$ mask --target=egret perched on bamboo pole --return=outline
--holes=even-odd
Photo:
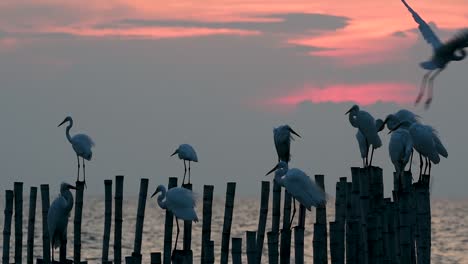
[[[432,46],[433,50],[433,56],[427,61],[420,63],[420,66],[424,69],[428,71],[424,76],[422,80],[420,91],[415,102],[417,105],[423,97],[426,87],[428,87],[428,93],[425,105],[426,109],[430,106],[433,96],[433,82],[436,76],[445,69],[448,64],[452,61],[462,61],[467,55],[464,48],[468,47],[468,29],[463,29],[451,39],[444,43],[440,41],[437,35],[432,30],[426,21],[423,20],[416,11],[415,11],[407,4],[405,0],[401,0],[411,14],[414,20],[418,24],[418,28],[426,42]]]
[[[194,149],[191,145],[187,144],[181,144],[174,152],[171,156],[173,156],[176,154],[178,154],[179,159],[183,160],[184,164],[184,175],[182,184],[186,183],[185,182],[185,178],[187,171],[186,161],[188,161],[188,172],[189,176],[188,183],[190,184],[191,165],[191,161],[194,162],[198,162],[198,158],[196,153]]]
[[[266,174],[267,176],[275,170],[274,180],[284,187],[289,194],[293,197],[293,202],[294,206],[293,211],[290,222],[291,227],[295,214],[296,210],[296,206],[295,201],[296,200],[306,208],[310,211],[312,206],[316,207],[326,203],[326,195],[324,191],[305,173],[302,170],[295,168],[288,169],[288,164],[284,161],[280,161],[275,167]]]
[[[47,217],[48,229],[52,250],[52,262],[54,259],[54,249],[60,247],[61,243],[66,243],[67,239],[67,233],[68,219],[71,211],[73,207],[73,197],[69,189],[77,189],[74,186],[67,183],[62,183],[60,187],[60,193],[58,197],[54,200],[50,206]]]
[[[301,136],[296,132],[288,125],[283,125],[273,129],[274,142],[276,150],[278,157],[278,162],[283,161],[287,163],[290,161],[290,147],[291,139],[295,140],[294,139],[291,134],[291,133],[301,138]]]
[[[79,158],[82,157],[83,169],[83,180],[86,187],[85,168],[85,159],[90,161],[92,157],[92,148],[95,144],[93,140],[88,135],[84,134],[77,134],[72,137],[70,134],[70,130],[73,125],[73,121],[72,117],[68,116],[57,126],[59,127],[67,122],[69,123],[66,129],[66,137],[71,144],[73,149],[76,154],[78,166],[77,181],[79,181],[80,167],[80,162]]]

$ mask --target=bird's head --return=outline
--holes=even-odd
[[[282,161],[280,161],[276,166],[267,173],[266,173],[265,177],[266,176],[270,174],[275,171],[279,170],[283,170],[287,171],[288,167],[288,164],[286,162]]]
[[[159,185],[156,189],[155,191],[151,196],[151,198],[155,196],[156,194],[160,192],[164,189],[165,189],[163,185]]]
[[[353,105],[345,114],[345,115],[356,111],[359,111],[359,106],[357,105]]]
[[[62,182],[60,187],[60,191],[61,193],[68,190],[72,189],[76,190],[76,187],[72,185],[65,182]]]
[[[399,124],[399,120],[398,119],[395,115],[391,114],[390,113],[380,125],[380,127],[378,127],[378,131],[380,131],[384,129],[385,125],[387,125],[387,128],[390,130],[395,130],[395,127]],[[376,123],[377,125],[377,122]]]
[[[177,148],[171,155],[171,157],[179,153],[179,148]]]
[[[378,130],[378,132],[382,131],[384,129],[385,125],[383,120],[381,119],[377,119],[375,122],[376,127]]]
[[[401,122],[400,122],[395,126],[391,128],[388,129],[391,130],[387,133],[389,134],[398,129],[401,127],[408,128],[410,125],[411,127],[411,122],[410,122],[406,120],[405,120]]]
[[[71,116],[67,116],[58,126],[59,127],[65,123],[68,122],[72,122],[72,117]]]

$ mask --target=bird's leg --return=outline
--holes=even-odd
[[[362,157],[363,163],[363,169],[365,167],[366,163],[365,156],[363,159]]]
[[[430,177],[431,174],[431,161],[429,161],[429,172],[428,173]]]
[[[415,104],[416,106],[419,103],[422,98],[423,94],[424,96],[424,90],[425,92],[427,80],[429,76],[432,72],[432,70],[430,71],[428,71],[423,77],[420,88],[420,91],[416,99]]]
[[[374,147],[372,147],[371,157],[370,161],[369,166],[372,166],[372,162],[374,150]]]
[[[413,157],[414,150],[412,149],[411,153],[410,160],[409,172],[411,172],[411,169]]]
[[[367,167],[369,159],[368,160],[369,149],[369,145],[366,137],[365,141],[366,143],[366,166],[364,167]]]
[[[425,157],[425,164],[424,173],[422,174],[426,175],[427,173],[428,163],[430,162],[428,158],[429,157]]]
[[[189,178],[188,183],[190,184],[191,166],[190,159],[188,162],[189,166],[188,170]]]
[[[178,238],[180,230],[178,222],[178,218],[176,217],[177,230],[176,239],[174,247],[174,252],[177,248]]]
[[[85,169],[85,161],[83,157],[82,159],[83,165],[83,169],[84,183],[85,188],[87,188],[86,184]]]
[[[296,211],[296,207],[295,198],[293,198],[293,211],[289,226],[289,228],[291,228],[294,218]]]
[[[419,180],[420,182],[422,177],[422,173],[423,161],[422,156],[423,155],[419,154],[420,160],[420,169]]]
[[[77,155],[78,168],[77,175],[77,180],[76,180],[78,183],[79,179],[80,169],[80,165],[79,156]]]
[[[428,94],[427,99],[425,103],[425,108],[428,109],[432,101],[433,95],[433,82],[435,78],[443,69],[442,67],[441,69],[437,69],[431,77],[429,78],[428,83]]]
[[[185,178],[187,170],[186,165],[185,159],[184,161],[183,159],[184,165],[184,175],[182,185],[185,183]]]
[[[54,261],[54,243],[52,243],[52,248],[51,246],[52,252],[52,256],[51,254],[52,260],[52,264]]]

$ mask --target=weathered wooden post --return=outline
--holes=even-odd
[[[410,212],[410,208],[409,206],[410,202],[411,190],[411,186],[412,176],[410,172],[404,172],[402,175],[402,189],[401,189],[398,197],[399,209],[399,222],[400,256],[400,261],[402,264],[411,263],[411,233]]]
[[[280,258],[280,263],[283,264],[289,264],[290,262],[291,240],[291,229],[290,225],[291,213],[291,206],[292,196],[286,190],[285,193],[284,197],[283,216],[283,224],[281,232]]]
[[[173,214],[168,210],[166,210],[164,236],[164,242],[163,263],[166,264],[170,264],[171,262],[172,239],[173,223]],[[177,186],[177,177],[169,177],[168,189],[170,189]]]
[[[3,248],[2,263],[5,264],[9,264],[10,245],[11,227],[13,210],[13,206],[14,192],[11,190],[6,190],[5,193],[5,203],[4,218],[3,239]]]
[[[393,263],[395,255],[394,244],[393,220],[392,205],[390,197],[383,200],[385,205],[382,220],[383,218],[383,246],[384,252],[383,263],[388,264]]]
[[[206,243],[205,254],[206,263],[209,264],[214,264],[215,260],[214,255],[214,241],[211,240]]]
[[[211,239],[211,230],[212,210],[213,194],[214,186],[212,185],[204,185],[203,198],[203,217],[202,222],[203,220],[202,227],[201,260],[201,264],[206,263],[205,256],[205,249],[207,245],[207,244]]]
[[[359,259],[360,231],[360,212],[359,199],[360,195],[359,186],[359,169],[360,168],[356,167],[351,168],[352,178],[352,182],[348,183],[347,198],[346,235],[346,264],[355,264],[359,263]]]
[[[331,263],[334,264],[339,263],[338,260],[339,259],[338,254],[338,234],[337,230],[338,228],[338,224],[335,220],[335,222],[329,222],[330,240],[330,251]]]
[[[375,214],[369,214],[367,217],[367,227],[368,241],[369,261],[371,263],[379,263],[378,260],[377,239],[378,239],[377,232],[377,220]]]
[[[269,244],[269,251],[272,252],[278,252],[279,240],[280,233],[279,232],[280,228],[281,200],[281,185],[274,180],[273,179],[273,183],[272,206],[272,226],[271,231],[277,233],[274,235],[270,235],[273,237],[271,238],[276,237],[277,238],[272,240],[272,243],[278,243],[276,244]],[[271,263],[277,263],[278,259],[275,261],[271,259],[270,258],[275,256],[279,258],[279,254],[274,255],[276,254],[270,255],[269,253],[269,261]],[[274,247],[276,247],[276,250],[273,250]]]
[[[225,206],[224,219],[222,235],[221,252],[221,259],[220,264],[228,264],[229,248],[230,236],[232,221],[233,211],[234,207],[234,203],[236,184],[235,182],[228,182],[227,184],[226,197]]]
[[[256,247],[256,232],[254,231],[246,231],[246,241],[247,247],[246,251],[247,255],[247,260],[248,264],[255,264],[257,260],[257,255],[256,257],[257,252]]]
[[[261,264],[261,260],[262,256],[264,241],[268,211],[269,202],[270,182],[268,181],[262,181],[261,186],[261,196],[260,215],[258,224],[256,244],[257,250],[257,264]]]
[[[383,231],[382,220],[384,208],[383,185],[383,171],[381,168],[372,166],[374,167],[370,167],[370,173],[371,203],[371,212],[376,218],[375,242],[376,258],[375,263],[378,264],[383,262],[383,237],[382,233]]]
[[[151,256],[150,263],[151,264],[159,264],[163,263],[161,261],[161,252],[153,252],[155,253],[151,253],[150,258]]]
[[[299,225],[294,228],[294,232],[295,252],[295,263],[298,264],[304,264],[304,227],[303,227],[300,225]]]
[[[83,206],[84,186],[84,182],[78,181],[76,183],[76,194],[75,203],[74,226],[74,256],[73,258],[75,263],[81,263],[81,233],[82,211]]]
[[[362,238],[360,241],[360,256],[363,258],[359,260],[364,264],[369,264],[368,242],[367,225],[367,217],[369,213],[369,206],[370,208],[369,199],[369,190],[370,186],[369,185],[370,181],[369,177],[370,173],[369,172],[370,168],[359,168],[359,175],[360,205],[360,212],[361,230],[360,237]]]
[[[102,258],[102,262],[105,263],[108,261],[109,244],[110,238],[111,227],[112,207],[112,180],[104,180],[105,190],[105,215],[104,228],[103,239]]]
[[[183,246],[183,250],[186,251],[191,251],[191,247],[192,229],[192,221],[184,221],[184,229]],[[192,184],[188,183],[189,184],[183,184],[183,188],[185,188],[191,190],[192,190]]]
[[[270,231],[271,232],[267,232],[268,248],[268,253],[269,259],[268,263],[271,264],[278,264],[278,232]]]
[[[417,225],[419,237],[418,239],[417,248],[418,264],[425,263],[430,263],[431,249],[431,218],[430,197],[430,193],[429,189],[430,183],[430,175],[422,175],[422,181],[417,183],[416,187],[416,191],[417,215]]]
[[[335,216],[336,228],[335,233],[336,237],[336,245],[337,247],[335,253],[334,259],[332,258],[332,262],[335,260],[336,263],[344,263],[345,255],[345,244],[344,239],[345,231],[346,211],[347,203],[346,205],[347,182],[346,177],[341,177],[339,182],[336,183],[336,189],[335,212]]]
[[[27,247],[27,264],[33,264],[34,262],[34,257],[33,253],[34,247],[34,242],[35,220],[36,207],[37,191],[37,187],[31,187],[30,190],[29,214],[28,226]]]
[[[326,209],[326,205],[319,205],[316,209],[316,222],[314,225],[313,248],[313,258],[315,264],[322,264],[327,263],[328,258],[327,251],[327,228]],[[315,181],[317,185],[325,192],[324,179],[324,175],[315,175]]]
[[[47,184],[41,184],[40,187],[41,191],[42,209],[42,224],[43,254],[43,258],[42,260],[44,264],[49,264],[50,262],[50,238],[48,230],[48,222],[47,220],[48,212],[50,204],[49,189],[49,185]]]
[[[21,182],[14,182],[14,192],[15,226],[15,263],[20,264],[22,263],[22,241],[23,237],[22,228],[23,204],[23,183]]]
[[[141,264],[142,258],[141,251],[142,237],[143,233],[144,219],[146,203],[148,190],[148,184],[149,180],[146,178],[142,178],[140,181],[140,188],[138,205],[137,214],[137,218],[135,230],[134,250],[132,256],[135,263]]]
[[[399,218],[399,204],[398,195],[396,191],[392,191],[392,194],[394,202],[393,202],[391,207],[392,211],[393,219],[392,223],[393,223],[394,242],[395,256],[395,261],[394,263],[400,264],[400,242],[399,227],[400,223]]]
[[[231,251],[232,255],[232,263],[235,264],[241,264],[242,262],[242,238],[237,238],[233,237],[232,240],[232,247]]]
[[[114,219],[115,223],[114,234],[114,264],[121,264],[122,260],[122,255],[121,251],[122,243],[122,230],[123,216],[122,212],[123,200],[123,188],[124,176],[119,175],[115,177],[115,212]]]

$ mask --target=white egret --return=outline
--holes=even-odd
[[[93,140],[88,135],[84,134],[77,134],[72,137],[70,135],[70,130],[73,125],[73,120],[69,115],[57,126],[59,127],[68,121],[69,123],[66,129],[66,137],[71,144],[74,151],[75,151],[77,158],[78,166],[77,181],[79,181],[80,167],[80,162],[79,157],[83,158],[82,159],[83,165],[83,179],[86,184],[85,171],[85,159],[90,161],[92,157],[92,148],[95,144]]]
[[[282,161],[287,162],[291,161],[290,160],[290,147],[291,139],[295,140],[294,139],[291,134],[291,133],[299,137],[300,138],[301,136],[297,133],[288,125],[283,125],[273,129],[273,133],[274,141],[275,146],[278,157],[278,162]]]
[[[366,142],[366,139],[362,132],[358,129],[357,133],[356,134],[356,139],[358,143],[359,148],[363,162],[363,167],[365,167],[367,163],[366,158],[367,158],[368,150],[369,147]],[[376,124],[376,128],[379,128],[381,131],[380,127],[382,126],[383,122],[383,120],[379,119],[377,119],[375,123]]]
[[[320,205],[326,204],[326,195],[324,191],[317,185],[311,179],[308,175],[299,169],[295,168],[288,169],[288,164],[284,161],[280,161],[275,167],[266,174],[267,175],[275,171],[274,181],[275,181],[286,189],[286,190],[293,198],[294,206],[293,213],[291,218],[290,225],[291,226],[296,210],[295,199],[306,208],[310,211],[312,206],[316,207]]]
[[[468,47],[468,29],[464,29],[457,34],[451,39],[444,43],[443,44],[430,27],[419,15],[419,14],[408,5],[405,0],[401,0],[413,17],[414,21],[418,24],[418,28],[424,38],[433,48],[433,54],[430,60],[420,63],[420,66],[424,69],[429,71],[423,77],[420,90],[416,100],[416,105],[421,100],[427,85],[428,87],[428,95],[425,103],[426,109],[430,105],[433,95],[433,80],[440,72],[444,70],[448,63],[452,61],[461,61],[467,56],[464,48]]]
[[[389,134],[392,133],[391,138],[389,144],[389,155],[393,164],[395,168],[396,174],[398,176],[398,180],[401,187],[401,177],[408,162],[409,162],[410,156],[412,156],[413,147],[413,143],[412,138],[408,130],[401,127],[395,130],[390,130]]]
[[[349,109],[345,114],[349,114],[349,121],[353,127],[356,127],[361,132],[365,139],[366,153],[365,157],[366,157],[368,161],[368,148],[372,145],[372,150],[370,162],[366,165],[371,166],[372,164],[372,159],[374,150],[382,146],[381,140],[378,134],[378,129],[377,124],[372,115],[365,111],[361,110],[358,105],[355,105]],[[361,144],[360,147],[361,150]]]
[[[151,197],[154,197],[157,193],[161,192],[157,199],[158,204],[160,208],[168,210],[173,213],[176,219],[177,227],[177,232],[174,250],[175,251],[177,247],[177,243],[180,230],[179,228],[178,219],[181,219],[187,221],[191,221],[198,222],[198,218],[194,208],[195,208],[196,204],[194,195],[192,191],[188,189],[181,187],[176,187],[166,190],[166,187],[163,185],[159,185],[156,190]]]
[[[196,153],[194,149],[191,145],[187,144],[181,144],[175,151],[171,156],[173,156],[176,154],[178,154],[179,159],[183,160],[184,164],[184,175],[182,184],[184,184],[185,180],[186,172],[187,172],[186,161],[188,161],[188,166],[189,178],[188,182],[190,185],[190,177],[191,167],[190,163],[191,161],[196,162],[198,162],[198,158]]]
[[[53,201],[49,209],[47,219],[48,229],[52,250],[52,261],[54,261],[54,249],[60,247],[61,243],[65,242],[66,244],[67,238],[67,230],[69,214],[73,207],[73,197],[69,189],[76,189],[75,187],[67,183],[62,183],[60,187],[60,193],[58,197]]]

